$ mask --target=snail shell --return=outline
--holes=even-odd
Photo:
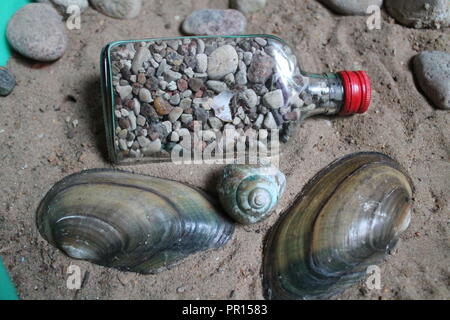
[[[172,265],[188,255],[203,250],[222,247],[231,238],[235,226],[223,216],[208,196],[196,189],[174,181],[120,171],[93,169],[69,176],[57,183],[46,195],[39,205],[37,212],[37,226],[42,236],[49,242],[73,258],[87,260],[100,265],[147,274],[157,272]]]
[[[284,191],[286,182],[285,176],[275,166],[265,166],[237,165],[236,164],[226,166],[222,176],[218,184],[217,189],[222,206],[229,215],[238,222],[244,224],[252,224],[260,221],[268,217],[275,207]]]
[[[264,251],[263,274],[263,281],[265,296],[270,299],[304,299],[327,298],[343,290],[361,279],[368,266],[375,264],[384,258],[387,252],[395,246],[401,233],[408,227],[410,220],[412,189],[410,179],[401,169],[397,162],[382,154],[376,153],[356,153],[343,158],[331,164],[308,183],[297,202],[283,215],[269,234]]]

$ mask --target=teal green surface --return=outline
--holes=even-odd
[[[0,66],[5,66],[10,56],[11,50],[8,44],[6,37],[6,31],[7,25],[9,20],[15,12],[23,6],[29,3],[29,0],[0,0]]]
[[[17,300],[18,298],[14,287],[10,280],[6,270],[4,266],[3,265],[1,258],[0,259],[0,300]]]

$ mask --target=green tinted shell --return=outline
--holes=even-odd
[[[43,199],[37,211],[37,226],[42,236],[49,242],[73,258],[87,260],[100,265],[147,274],[154,273],[179,261],[188,255],[203,250],[218,248],[226,244],[233,234],[234,226],[222,213],[211,199],[201,191],[174,181],[113,170],[88,170],[65,178],[56,184]]]
[[[400,235],[408,226],[410,221],[412,190],[410,179],[400,168],[397,162],[382,154],[376,153],[356,153],[343,158],[329,165],[310,181],[296,202],[280,219],[269,234],[264,251],[263,274],[264,294],[269,299],[303,299],[326,298],[343,290],[361,279],[365,274],[366,268],[380,261],[396,244]]]

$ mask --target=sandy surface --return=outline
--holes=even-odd
[[[317,72],[364,68],[371,75],[375,92],[372,107],[367,114],[348,118],[310,119],[299,129],[281,160],[281,168],[287,177],[288,188],[276,212],[266,222],[248,227],[238,227],[232,240],[223,249],[193,255],[178,266],[157,275],[145,276],[117,271],[70,259],[41,239],[35,225],[35,211],[40,200],[54,183],[68,174],[88,168],[107,167],[99,85],[99,56],[102,45],[115,40],[179,35],[179,26],[183,18],[195,9],[205,7],[226,8],[226,0],[160,1],[145,1],[144,10],[137,21],[115,21],[90,9],[83,15],[81,31],[70,31],[70,49],[60,61],[50,65],[34,64],[15,55],[8,64],[17,77],[18,85],[9,97],[0,99],[1,192],[0,197],[0,252],[23,299],[251,299],[262,299],[261,275],[261,250],[264,237],[282,211],[288,208],[307,181],[319,170],[335,159],[352,152],[370,150],[383,152],[397,159],[411,175],[416,188],[412,224],[392,254],[382,266],[382,289],[369,291],[358,285],[335,297],[339,299],[450,299],[450,245],[449,238],[450,216],[450,112],[436,110],[417,89],[410,68],[411,58],[421,49],[448,51],[450,43],[449,30],[410,30],[395,23],[383,13],[382,31],[367,31],[364,17],[337,17],[315,1],[272,0],[265,10],[249,17],[248,33],[270,33],[284,38],[294,48],[305,70]],[[214,181],[222,166],[177,166],[170,164],[151,164],[122,168],[157,176],[178,179],[214,193]],[[66,269],[72,262],[81,267],[84,277],[82,289],[77,292],[66,288]],[[75,119],[80,123],[75,129],[71,122]]]

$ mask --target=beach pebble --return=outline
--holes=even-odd
[[[58,11],[49,4],[37,3],[33,3],[25,6],[16,12],[9,22],[7,28],[7,38],[11,46],[18,52],[24,56],[31,59],[43,62],[50,62],[58,59],[63,56],[67,48],[68,42],[68,38],[66,34],[66,28]]]
[[[383,0],[319,0],[321,2],[333,11],[339,14],[346,15],[364,15],[368,14],[367,9],[371,6],[375,5],[381,8],[382,4],[383,4]],[[393,1],[399,1],[395,0]],[[411,0],[406,0],[409,1]]]
[[[169,102],[160,97],[156,97],[154,101],[154,107],[158,115],[167,115],[172,111],[173,107],[171,106]]]
[[[156,153],[161,151],[162,145],[162,143],[160,139],[155,139],[157,140],[152,141],[147,145],[145,149],[143,149],[144,154],[149,155]]]
[[[450,54],[436,51],[426,51],[417,55],[414,59],[414,71],[417,81],[421,88],[427,96],[438,108],[450,110]]]
[[[132,87],[128,85],[124,86],[116,86],[116,90],[120,97],[120,98],[124,100],[125,99],[132,93]]]
[[[176,107],[169,113],[168,117],[170,121],[172,123],[178,120],[183,113],[185,111],[180,107]]]
[[[15,78],[11,72],[6,68],[2,67],[0,67],[0,96],[6,96],[10,94],[13,90],[16,84],[16,82]]]
[[[243,101],[246,106],[250,109],[251,109],[255,108],[258,102],[258,98],[254,90],[250,89],[246,89],[238,95],[238,99]]]
[[[135,55],[133,60],[131,70],[136,74],[138,74],[139,69],[141,69],[145,61],[148,61],[151,56],[151,54],[148,48],[144,47],[140,47],[137,51]]]
[[[221,79],[230,73],[234,73],[237,69],[239,60],[238,55],[235,49],[230,45],[225,45],[218,48],[212,52],[208,59],[208,67],[207,72],[210,79],[217,80]]]
[[[284,104],[284,100],[282,91],[283,90],[279,89],[267,93],[262,97],[263,102],[268,108],[273,109],[277,109],[281,108]]]
[[[248,78],[251,82],[260,84],[264,84],[269,78],[272,75],[275,64],[273,58],[267,55],[255,54],[252,59],[248,72]]]
[[[272,113],[270,111],[265,117],[264,121],[263,123],[265,128],[270,130],[271,129],[275,129],[277,128],[277,124],[274,118]]]
[[[138,16],[141,10],[142,4],[142,0],[90,0],[91,5],[98,11],[108,16],[119,19],[132,19]]]
[[[202,53],[203,54],[198,54],[196,57],[196,66],[195,70],[200,73],[203,73],[207,71],[208,59],[207,55]]]
[[[262,9],[266,6],[267,0],[231,0],[230,3],[230,7],[238,10],[245,14],[248,14]]]
[[[183,21],[182,29],[184,33],[192,35],[226,35],[241,34],[245,32],[247,22],[245,16],[239,11],[231,9],[226,10],[212,9],[201,9],[195,11]]]
[[[206,82],[206,86],[210,89],[214,91],[216,93],[220,93],[224,91],[228,90],[228,89],[227,85],[223,82],[215,80],[210,80]]]
[[[208,119],[209,125],[210,125],[212,129],[216,130],[220,130],[223,126],[223,124],[221,120],[215,117],[211,117]]]
[[[385,6],[389,14],[400,23],[406,26],[417,28],[438,28],[450,26],[450,1],[448,0],[385,0]]]
[[[144,88],[141,88],[139,92],[139,97],[140,101],[144,102],[145,103],[149,103],[153,102],[152,94],[151,93],[148,89]]]
[[[89,4],[88,0],[39,0],[36,2],[51,4],[62,14],[64,15],[69,14],[68,9],[72,6],[77,6],[80,10],[81,13],[85,11],[89,6]]]

